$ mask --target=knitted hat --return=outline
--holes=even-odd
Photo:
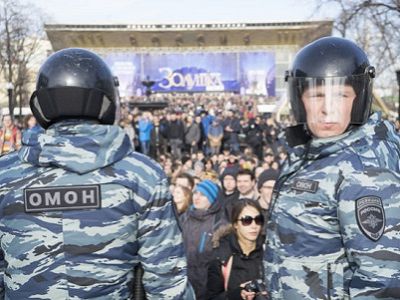
[[[199,192],[203,194],[203,195],[207,197],[208,201],[212,204],[216,201],[219,191],[219,188],[217,184],[210,180],[204,180],[202,181],[196,185],[194,192],[198,191]]]
[[[260,190],[263,185],[266,181],[273,180],[277,180],[279,176],[279,172],[274,169],[271,168],[264,171],[260,174],[258,179],[257,186],[258,190]]]

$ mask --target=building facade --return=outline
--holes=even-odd
[[[143,93],[142,80],[155,81],[153,89],[158,92],[210,92],[221,91],[248,94],[262,94],[274,100],[284,93],[284,74],[298,49],[315,39],[332,34],[333,21],[311,21],[305,22],[256,23],[155,24],[117,25],[75,25],[47,24],[45,30],[54,51],[69,47],[77,47],[90,49],[103,56],[119,79],[122,99],[128,100],[134,96]]]

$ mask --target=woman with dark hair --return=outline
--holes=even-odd
[[[30,132],[38,134],[40,133],[44,133],[45,130],[38,124],[36,118],[31,114],[30,114],[26,116],[25,117],[23,121],[24,129],[23,133],[24,132]]]
[[[211,158],[207,158],[204,165],[205,168],[204,171],[202,178],[205,179],[209,179],[215,181],[218,179],[218,174],[214,169],[214,164]]]
[[[208,272],[208,299],[218,300],[227,299],[231,300],[242,299],[260,299],[265,292],[264,285],[260,279],[263,278],[263,237],[261,231],[264,220],[261,207],[257,202],[249,199],[240,199],[234,205],[232,211],[232,218],[231,225],[215,232],[213,239],[213,259],[209,265]]]

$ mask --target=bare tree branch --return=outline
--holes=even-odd
[[[334,28],[340,36],[352,39],[361,47],[366,51],[372,64],[374,64],[377,70],[377,74],[376,87],[389,88],[396,87],[395,69],[400,67],[400,0],[321,0],[316,8],[316,12],[320,11],[326,7],[333,5],[338,8],[339,13],[335,19]]]
[[[42,34],[41,26],[38,26],[39,22],[32,17],[36,15],[31,13],[31,7],[23,6],[19,0],[0,0],[0,72],[6,82],[12,83],[14,87],[14,91],[12,100],[9,104],[9,111],[12,116],[17,99],[20,107],[25,104],[27,98],[26,91],[26,86],[31,80],[28,65],[37,51]]]

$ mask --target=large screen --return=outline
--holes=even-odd
[[[275,96],[275,57],[273,52],[191,52],[183,53],[145,53],[141,54],[121,53],[108,54],[105,59],[115,75],[119,77],[120,87],[120,93],[122,97],[131,96],[142,93],[145,89],[141,82],[145,80],[150,80],[155,82],[151,89],[156,92],[213,92],[217,91],[234,92],[239,92],[243,94],[254,94],[270,96]]]

